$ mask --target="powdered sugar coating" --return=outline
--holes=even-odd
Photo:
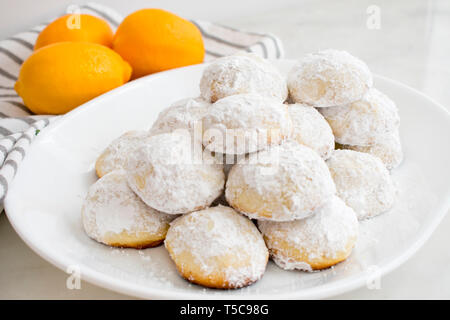
[[[88,194],[82,208],[82,220],[84,228],[88,236],[104,244],[128,247],[130,246],[141,247],[145,246],[150,243],[159,242],[163,240],[169,227],[169,222],[175,218],[175,216],[162,213],[155,210],[147,206],[128,186],[125,171],[121,170],[116,170],[105,175],[90,187]]]
[[[244,160],[233,166],[229,174],[225,193],[227,201],[235,209],[251,218],[278,221],[287,221],[304,218],[312,214],[337,192],[335,186],[324,160],[313,150],[294,141],[287,141],[281,145],[250,155]]]
[[[237,54],[216,59],[214,62],[207,66],[203,73],[200,83],[201,96],[208,101],[214,102],[225,97],[237,94],[248,93],[255,93],[276,99],[282,103],[287,97],[287,88],[285,79],[276,68],[268,62],[253,54]]]
[[[315,107],[328,107],[346,104],[359,100],[373,84],[372,74],[365,63],[347,52],[337,50],[329,49],[313,53],[307,54],[292,68],[288,75],[288,81],[289,94],[293,102],[310,104]]]
[[[272,98],[265,97],[254,93],[249,93],[230,96],[217,101],[208,110],[203,119],[203,126],[204,130],[203,139],[203,144],[206,149],[215,152],[231,154],[242,154],[264,149],[271,145],[279,144],[288,137],[292,129],[292,125],[286,105]]]
[[[108,147],[104,150],[98,158],[95,165],[97,175],[100,177],[112,171],[126,168],[127,159],[129,154],[133,153],[138,148],[146,143],[146,138],[150,136],[147,131],[140,130],[142,131],[129,131],[112,141]]]
[[[341,144],[364,146],[376,144],[383,141],[387,135],[391,134],[398,129],[400,121],[397,108],[394,102],[378,90],[373,87],[361,100],[347,105],[320,109],[320,111],[327,120],[331,127],[335,136],[335,140]]]
[[[329,168],[337,189],[337,195],[349,206],[356,212],[359,220],[376,216],[388,210],[393,206],[395,199],[395,187],[388,171],[380,159],[369,154],[350,150],[335,150],[332,156],[326,161]]]
[[[326,268],[331,266],[345,259],[349,256],[358,236],[359,228],[358,221],[355,212],[336,196],[334,196],[315,212],[315,214],[307,218],[288,222],[258,221],[258,227],[263,234],[270,253],[271,257],[278,266],[286,270],[291,270],[295,269],[307,271]]]
[[[368,153],[381,159],[384,164],[389,171],[395,168],[400,165],[403,159],[403,153],[399,134],[398,129],[386,136],[379,142],[371,146],[360,146],[342,145],[342,149],[348,149],[361,152]]]
[[[197,98],[188,98],[176,102],[169,107],[160,112],[157,119],[150,130],[150,134],[153,135],[171,132],[178,129],[188,129],[193,134],[197,134],[201,140],[202,132],[201,121],[207,110],[211,104],[203,99]]]
[[[248,219],[228,207],[222,206],[217,206],[185,215],[172,222],[165,241],[165,245],[172,259],[175,263],[181,275],[192,282],[215,288],[239,288],[250,284],[261,278],[265,270],[268,259],[268,252],[263,239],[255,225]]]
[[[221,194],[224,184],[223,166],[215,163],[215,159],[208,153],[203,151],[200,142],[192,141],[189,132],[184,133],[176,132],[157,135],[150,137],[147,144],[135,152],[129,158],[127,169],[128,173],[128,181],[130,186],[146,204],[160,211],[171,214],[186,213],[202,209],[208,206]]]
[[[291,104],[288,109],[292,121],[293,131],[292,129],[291,139],[293,139],[299,143],[309,147],[315,151],[324,159],[326,159],[330,157],[335,145],[333,133],[329,125],[322,115],[313,107],[302,104]]]
[[[212,152],[211,155],[215,158],[217,162],[223,164],[224,168],[225,177],[227,178],[230,171],[233,166],[240,161],[242,161],[246,158],[247,154],[225,154],[217,152]]]

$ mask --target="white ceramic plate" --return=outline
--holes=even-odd
[[[252,286],[237,290],[213,290],[190,284],[180,277],[163,246],[142,250],[109,248],[88,238],[81,227],[80,208],[89,186],[95,181],[94,164],[96,158],[109,142],[127,130],[149,128],[161,110],[176,100],[199,94],[198,83],[204,66],[199,65],[157,74],[130,83],[97,98],[69,113],[38,135],[18,171],[5,202],[6,212],[15,230],[30,247],[45,259],[65,271],[71,266],[80,268],[82,279],[112,290],[139,297],[175,299],[180,298],[201,299],[220,298],[225,299],[240,298],[261,299],[318,298],[327,297],[365,285],[372,277],[391,271],[410,257],[426,241],[450,207],[450,148],[450,116],[446,110],[422,94],[397,82],[376,76],[375,85],[398,103],[401,119],[401,135],[405,156],[404,163],[392,173],[399,190],[396,206],[385,214],[361,224],[361,236],[356,248],[350,258],[333,268],[313,273],[280,270],[271,261],[263,278]],[[277,65],[285,74],[292,65],[292,61],[278,61]]]

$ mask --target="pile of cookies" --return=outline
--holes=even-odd
[[[304,56],[289,72],[287,79],[269,62],[251,54],[238,54],[221,58],[206,66],[200,82],[201,97],[184,99],[163,110],[149,131],[129,131],[112,142],[98,157],[95,166],[99,180],[90,188],[82,210],[82,220],[87,235],[101,243],[112,246],[138,248],[154,247],[163,242],[179,272],[187,281],[213,288],[241,288],[263,277],[269,257],[282,269],[312,271],[330,267],[349,257],[358,237],[358,221],[378,215],[390,209],[394,205],[395,191],[389,171],[400,164],[402,155],[399,133],[399,118],[396,106],[388,97],[373,87],[372,75],[365,63],[344,51],[326,50]]]

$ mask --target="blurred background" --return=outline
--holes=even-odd
[[[237,28],[252,31],[273,33],[283,41],[286,58],[295,58],[309,52],[327,48],[333,48],[346,50],[365,61],[373,72],[399,81],[423,92],[446,107],[450,106],[450,0],[347,0],[343,1],[323,0],[246,0],[207,1],[195,0],[97,0],[96,2],[110,6],[125,16],[135,10],[147,7],[164,8],[185,18],[207,20]],[[3,213],[0,217],[0,299],[25,298],[45,299],[50,298],[101,299],[126,297],[83,282],[81,290],[67,290],[65,286],[67,275],[40,258],[29,249],[14,232]],[[450,218],[448,214],[432,237],[416,255],[398,269],[382,278],[380,290],[360,289],[335,298],[362,299],[384,298],[389,299],[450,299],[450,252],[447,245],[450,241]],[[6,38],[52,18],[64,12],[69,4],[82,4],[88,1],[50,0],[1,0],[0,5],[0,39]]]
[[[156,7],[166,9],[186,18],[208,20],[251,31],[270,32],[281,38],[285,46],[286,58],[296,58],[307,52],[328,48],[344,49],[361,58],[368,63],[373,72],[401,81],[428,94],[443,104],[450,102],[450,90],[446,90],[450,74],[450,1],[444,0],[346,0],[342,1],[324,0],[245,0],[210,1],[202,0],[183,1],[179,0],[99,0],[95,2],[108,5],[124,15],[145,7]],[[0,40],[54,17],[64,11],[69,4],[82,4],[89,1],[49,0],[1,0],[0,5]],[[374,14],[374,7],[379,9],[379,26],[371,24]]]

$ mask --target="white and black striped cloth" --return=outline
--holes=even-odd
[[[17,79],[21,65],[32,52],[36,38],[49,22],[39,25],[29,30],[0,41],[0,209],[6,195],[7,191],[20,163],[25,156],[28,147],[36,135],[57,117],[33,115],[26,107],[21,99],[14,90],[14,84]],[[253,52],[269,59],[278,59],[284,56],[283,46],[278,38],[270,34],[266,34],[242,31],[217,24],[204,21],[192,21],[200,30],[203,36],[206,52],[205,61],[234,53],[238,51],[244,51]],[[89,3],[79,6],[69,6],[67,13],[86,13],[100,17],[108,21],[111,27],[115,30],[123,17],[112,9],[95,3]]]

